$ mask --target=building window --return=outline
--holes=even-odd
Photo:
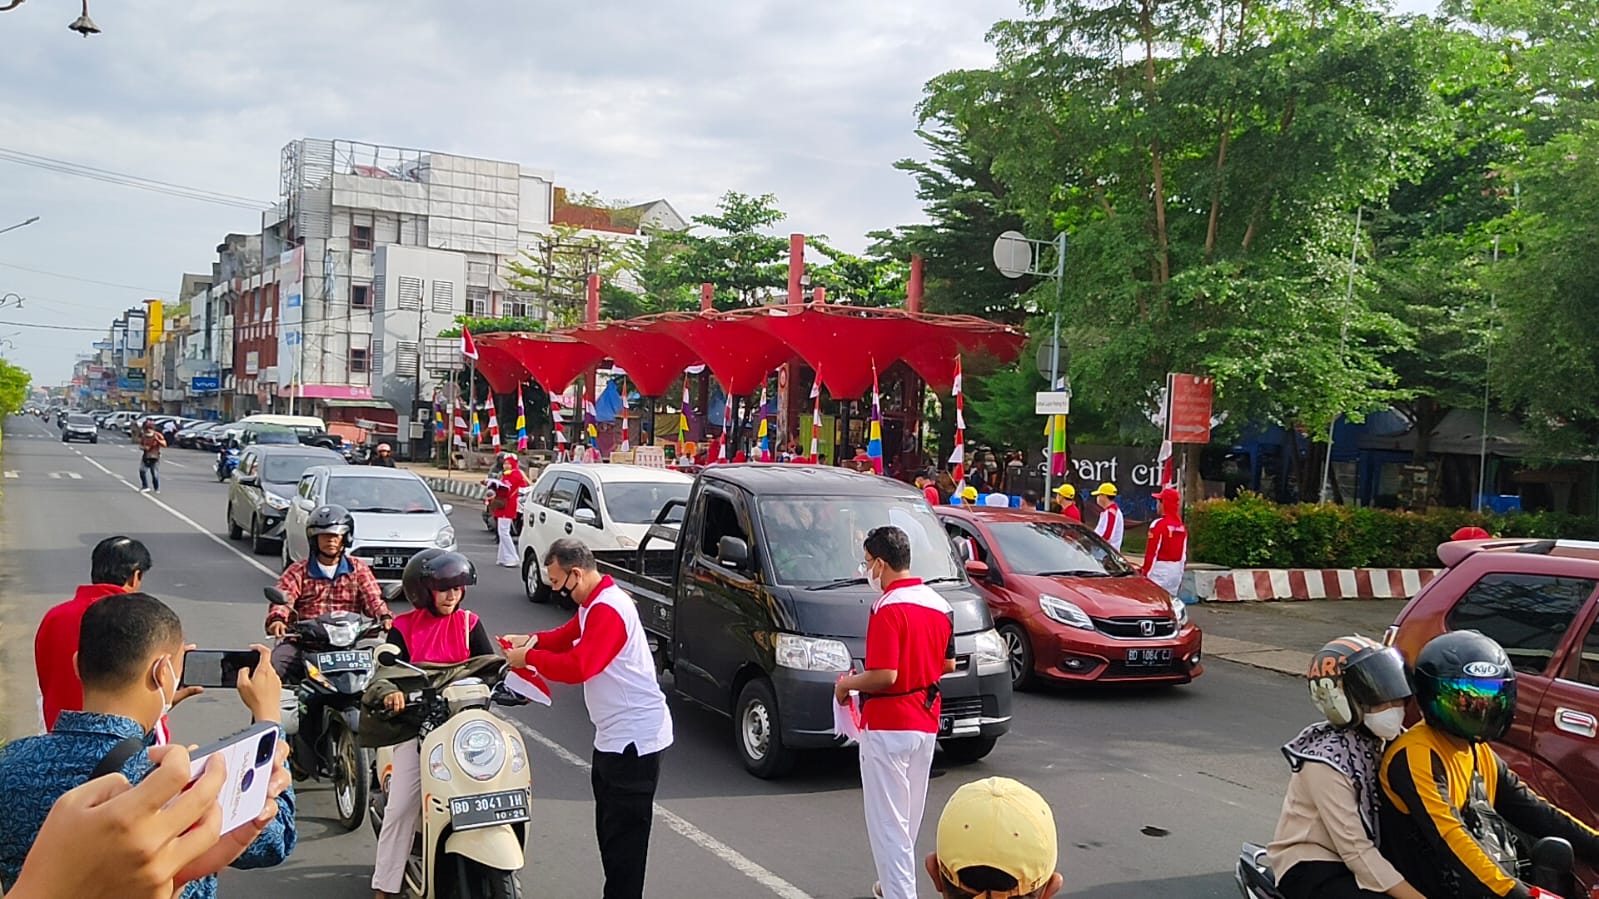
[[[395,374],[403,378],[415,378],[419,369],[419,345],[413,341],[396,341]]]
[[[454,312],[453,291],[453,282],[449,281],[433,280],[432,285],[431,307],[433,312],[450,314]]]
[[[398,308],[402,311],[420,311],[422,307],[423,285],[423,279],[402,276],[398,278],[399,293]]]
[[[372,309],[372,285],[368,283],[352,283],[350,289],[350,304],[353,308]]]
[[[363,373],[369,371],[368,350],[364,348],[356,348],[352,347],[349,352],[349,370],[353,373]]]
[[[490,307],[490,296],[487,288],[479,287],[467,287],[467,314],[476,317],[487,317],[491,314]]]
[[[527,294],[513,292],[505,294],[502,305],[503,309],[502,316],[507,317],[518,318],[529,317],[532,304],[530,298]]]
[[[352,224],[350,240],[352,250],[372,250],[374,245],[373,234],[373,227],[369,224],[365,225],[359,224]]]

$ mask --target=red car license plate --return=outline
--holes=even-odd
[[[1147,666],[1151,667],[1169,665],[1172,660],[1172,650],[1168,648],[1158,648],[1156,649],[1128,649],[1126,655],[1126,665],[1131,666]]]

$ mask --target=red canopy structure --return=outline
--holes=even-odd
[[[669,335],[691,349],[709,368],[730,394],[743,395],[755,392],[773,371],[797,356],[796,351],[785,342],[762,330],[750,327],[744,319],[729,313],[703,312],[698,314],[688,313],[668,313],[637,320],[648,330]]]
[[[618,367],[622,368],[643,397],[661,397],[682,374],[684,368],[700,361],[697,353],[676,336],[666,332],[637,326],[630,321],[582,325],[567,333],[602,350]]]
[[[524,332],[484,334],[476,339],[481,361],[484,354],[505,353],[549,393],[558,394],[564,391],[580,374],[607,358],[603,349],[568,335]]]

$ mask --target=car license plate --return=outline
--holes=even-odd
[[[379,555],[373,557],[372,567],[381,568],[399,568],[403,569],[408,561],[406,557],[402,555]]]
[[[945,715],[940,717],[939,726],[939,737],[947,737],[953,732],[953,717]]]
[[[1131,666],[1158,666],[1169,665],[1172,660],[1172,651],[1169,647],[1159,649],[1128,649],[1126,655],[1126,665]]]
[[[347,651],[326,652],[317,654],[315,664],[324,674],[333,673],[367,670],[374,666],[374,658],[371,650],[351,650]]]
[[[456,831],[511,823],[525,822],[529,820],[527,793],[524,789],[452,798],[450,804],[452,827]]]

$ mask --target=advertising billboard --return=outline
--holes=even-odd
[[[295,373],[299,370],[302,336],[304,272],[304,247],[296,247],[281,255],[278,268],[278,348],[277,383],[280,388],[287,388],[294,380]]]

